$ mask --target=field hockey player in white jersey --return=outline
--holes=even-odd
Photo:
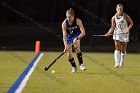
[[[105,35],[107,38],[114,30],[113,37],[115,45],[114,57],[115,61],[115,67],[122,67],[124,65],[124,61],[126,54],[127,43],[129,42],[129,34],[131,27],[132,29],[133,23],[133,22],[129,16],[129,15],[123,12],[123,6],[122,4],[118,4],[116,7],[116,14],[112,17],[111,22],[111,27],[107,33]]]

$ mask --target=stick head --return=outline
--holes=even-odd
[[[46,71],[49,69],[46,67],[43,69]]]

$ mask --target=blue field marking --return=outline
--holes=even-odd
[[[8,91],[7,93],[15,93],[15,92],[18,88],[25,77],[33,66],[34,64],[41,54],[42,53],[38,53],[27,67],[24,71],[15,82]]]

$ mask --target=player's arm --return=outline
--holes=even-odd
[[[106,35],[105,33],[105,36],[109,36],[109,34],[110,34],[114,31],[115,27],[115,16],[113,16],[111,20],[111,27],[107,33]]]
[[[79,19],[77,19],[77,25],[79,26],[81,33],[78,37],[78,39],[81,39],[84,35],[85,37],[85,29],[83,25],[81,20]]]
[[[65,21],[62,23],[62,30],[63,36],[63,40],[65,48],[66,50],[67,46],[67,34],[66,29],[67,27]]]
[[[133,25],[133,22],[129,15],[125,14],[125,17],[129,25],[125,32],[125,33],[129,33],[129,32]]]

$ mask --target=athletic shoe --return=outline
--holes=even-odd
[[[75,73],[77,70],[77,68],[76,67],[72,67],[72,69],[71,73]]]
[[[118,65],[113,66],[116,68],[117,68],[120,66]]]
[[[120,62],[119,66],[120,64],[120,67],[124,66],[124,62]]]
[[[81,63],[80,68],[82,71],[86,70],[86,67],[82,64]]]

